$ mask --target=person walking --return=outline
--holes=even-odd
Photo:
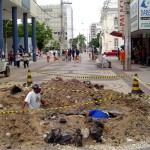
[[[18,52],[15,58],[16,58],[17,67],[20,68],[20,63],[21,57],[19,53]]]
[[[146,61],[146,51],[145,47],[143,47],[141,53],[142,61],[141,59],[141,64],[144,65]]]
[[[29,56],[25,51],[23,54],[23,62],[24,68],[29,67]]]
[[[29,109],[37,109],[41,107],[42,106],[48,107],[46,106],[48,106],[48,102],[42,100],[40,92],[41,92],[41,88],[38,84],[34,84],[32,87],[33,90],[28,93],[23,103],[22,108],[23,110],[28,103]]]
[[[125,61],[125,51],[122,49],[121,48],[120,55],[120,60],[122,66]]]
[[[72,55],[73,61],[75,56],[75,51],[76,50],[72,49]]]
[[[12,63],[14,59],[14,55],[12,51],[10,51],[8,55],[8,60],[10,65],[12,65]]]
[[[48,63],[50,60],[50,52],[48,50],[46,53],[47,58],[46,56],[47,60]]]

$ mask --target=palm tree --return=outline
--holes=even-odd
[[[85,35],[79,33],[79,35],[77,36],[79,47],[79,49],[81,49],[87,45],[85,43],[86,39]]]

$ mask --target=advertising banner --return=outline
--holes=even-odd
[[[139,26],[138,28],[138,18],[139,20],[138,14],[139,10],[138,5],[138,3],[139,5],[138,0],[133,0],[131,4],[130,5],[130,12],[131,26],[131,32],[133,32],[137,30],[138,30]]]
[[[22,6],[29,10],[30,8],[30,0],[22,0]]]
[[[122,31],[122,27],[123,28],[125,24],[124,19],[124,0],[118,0],[118,22],[119,20],[118,24],[119,26],[118,27],[119,31]]]
[[[150,29],[150,0],[139,0],[139,29]]]

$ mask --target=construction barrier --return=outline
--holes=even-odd
[[[59,60],[55,55],[54,60],[55,61],[59,61]]]
[[[75,56],[74,58],[74,62],[81,62],[81,56]]]
[[[94,55],[94,62],[97,58],[98,60],[98,55]]]
[[[43,108],[31,110],[18,110],[4,111],[0,111],[0,115],[14,114],[27,113],[32,111],[41,110],[51,111],[52,110],[66,109],[68,108],[79,107],[92,104],[96,104],[104,102],[110,100],[116,99],[116,97],[119,98],[119,97],[123,97],[123,96],[127,99],[138,98],[142,98],[142,97],[146,98],[146,96],[148,100],[150,100],[150,96],[148,95],[138,96],[140,95],[130,95],[132,94],[124,95],[120,95],[113,93],[109,94],[111,93],[107,94],[102,95],[104,96],[104,95],[108,97],[106,98],[105,98],[102,100],[94,100],[86,102],[75,104],[71,105],[63,106],[52,108],[47,108],[43,109]],[[74,90],[72,91],[77,91],[78,90]],[[52,88],[55,89],[57,88]],[[63,88],[62,90],[64,90]],[[73,90],[69,90],[71,91]]]
[[[51,76],[63,77],[70,78],[74,78],[78,79],[76,78],[83,79],[104,79],[108,78],[106,79],[116,78],[120,78],[130,76],[132,75],[123,75],[111,76],[107,76],[93,75],[87,76],[89,75],[85,76],[70,76],[72,75],[68,76],[61,74],[50,74],[45,72],[31,71],[33,72],[41,74],[43,74]]]
[[[29,87],[32,83],[32,79],[30,69],[28,69],[27,76],[27,83]]]
[[[63,106],[52,108],[47,108],[43,109],[39,108],[41,109],[26,110],[19,110],[5,111],[0,111],[0,115],[14,114],[27,113],[31,111],[42,110],[51,111],[52,110],[67,109],[68,108],[79,107],[92,104],[104,102],[109,99],[105,99],[103,100],[99,100],[95,101],[95,100],[82,103],[75,104],[71,105]],[[111,98],[110,96],[109,101]]]

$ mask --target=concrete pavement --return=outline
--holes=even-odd
[[[139,82],[140,87],[145,93],[150,95],[150,86],[146,85],[146,84],[150,84],[150,67],[143,66],[139,65],[132,65],[132,67],[131,71],[123,71],[123,67],[116,57],[108,57],[108,58],[112,63],[112,68],[110,69],[106,68],[102,69],[97,67],[94,62],[90,60],[87,53],[83,53],[81,62],[77,63],[74,63],[74,61],[69,62],[63,61],[58,61],[54,62],[52,56],[49,63],[47,62],[45,57],[38,58],[37,62],[33,63],[34,62],[30,61],[30,67],[31,71],[34,70],[50,73],[57,74],[61,74],[74,76],[85,75],[97,75],[106,76],[125,75],[123,74],[131,75],[138,74],[138,76],[145,84],[142,84]],[[130,93],[132,88],[133,78],[129,77],[125,77],[116,79],[90,79],[93,83],[104,84],[105,88],[108,89],[113,89],[120,92],[126,93]],[[26,76],[27,70],[28,69],[24,69],[22,64],[21,63],[21,68],[16,68],[18,67],[11,66],[11,76],[18,76],[18,78],[17,79],[12,77],[8,78],[5,78],[1,79],[0,77],[0,81],[2,84],[2,81],[8,82],[26,82],[27,74]],[[54,76],[43,75],[34,73],[32,73],[33,81],[41,83],[41,82],[46,81],[54,77]],[[18,72],[20,74],[20,78],[18,74]]]

